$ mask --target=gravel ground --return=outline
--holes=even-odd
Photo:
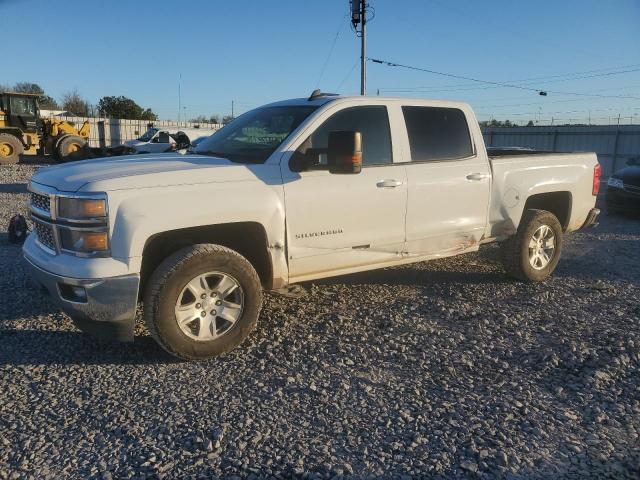
[[[0,167],[0,433],[0,478],[174,478],[271,476],[325,478],[336,476],[429,476],[483,478],[640,478],[640,219],[603,216],[600,227],[567,236],[566,249],[555,276],[543,284],[527,285],[504,278],[492,246],[476,254],[305,284],[301,299],[269,295],[256,332],[240,348],[217,360],[192,364],[173,361],[156,346],[141,325],[134,345],[98,342],[76,331],[69,320],[26,286],[19,247],[8,245],[5,232],[10,213],[24,210],[24,183],[38,166]]]

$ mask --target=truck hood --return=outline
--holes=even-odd
[[[625,185],[629,185],[636,186],[640,187],[640,166],[633,165],[624,168],[616,172],[612,175],[614,178],[618,178],[622,179]]]
[[[32,176],[33,182],[55,188],[63,192],[121,190],[175,185],[256,180],[271,182],[280,178],[279,169],[272,165],[238,164],[222,158],[199,155],[184,155],[173,153],[159,154],[133,155],[81,161],[41,169]]]

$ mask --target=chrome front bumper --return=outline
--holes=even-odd
[[[138,292],[140,278],[137,274],[101,279],[82,279],[70,278],[56,275],[40,268],[24,257],[27,269],[35,285],[50,296],[51,300],[71,317],[78,328],[87,333],[100,338],[122,341],[133,341]]]

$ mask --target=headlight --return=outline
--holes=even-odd
[[[83,230],[60,228],[59,230],[61,245],[62,249],[73,252],[82,253],[104,252],[108,250],[108,233],[99,231]]]
[[[622,179],[610,177],[608,181],[608,185],[609,187],[622,189],[624,186]]]
[[[105,217],[107,213],[106,202],[104,199],[93,199],[71,198],[59,197],[58,202],[58,216],[62,218],[71,219],[85,219]]]

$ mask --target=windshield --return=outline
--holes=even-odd
[[[151,128],[145,132],[142,136],[138,138],[139,141],[144,142],[149,142],[158,131],[158,129],[156,128]]]
[[[282,106],[259,108],[245,113],[209,137],[203,140],[195,149],[196,154],[213,155],[244,163],[263,163],[276,149],[317,107],[309,106]]]

